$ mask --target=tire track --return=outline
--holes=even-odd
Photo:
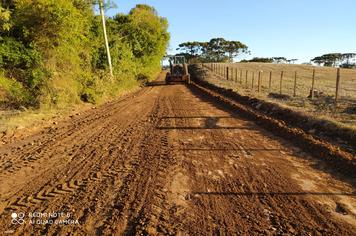
[[[0,152],[0,168],[2,175],[0,183],[0,213],[0,229],[15,231],[15,235],[280,235],[284,234],[295,235],[351,235],[354,230],[352,223],[348,224],[346,219],[354,219],[351,211],[354,196],[322,195],[326,192],[350,193],[354,191],[352,186],[316,169],[311,156],[297,163],[299,155],[294,146],[261,129],[253,122],[242,118],[236,113],[184,85],[146,87],[140,92],[121,101],[107,104],[27,138],[1,147]],[[11,225],[11,212],[62,212],[70,214],[70,219],[78,220],[78,224]],[[307,179],[321,175],[306,187],[297,178]],[[64,220],[63,216],[49,216],[44,220]]]

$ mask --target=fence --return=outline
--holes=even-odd
[[[307,97],[312,100],[318,97],[322,97],[327,98],[337,106],[341,99],[354,103],[356,102],[356,70],[335,68],[315,67],[301,65],[261,64],[238,63],[234,64],[216,63],[202,64],[216,74],[219,79],[225,80],[233,82],[236,86],[254,93],[272,93],[297,97]]]

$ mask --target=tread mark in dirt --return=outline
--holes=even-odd
[[[5,208],[5,211],[11,211],[18,210],[22,208],[27,208],[32,205],[37,204],[40,202],[48,201],[53,199],[59,196],[72,193],[78,189],[84,189],[89,181],[94,184],[96,183],[93,182],[108,178],[116,179],[115,178],[118,174],[122,173],[122,170],[113,169],[111,166],[106,172],[101,172],[98,165],[94,165],[90,175],[90,179],[76,180],[71,180],[59,185],[55,187],[50,187],[44,188],[36,194],[21,198],[22,199],[17,199],[14,203],[10,203],[8,207]],[[124,142],[125,145],[122,145],[123,148],[127,148],[132,145],[132,141],[130,138],[126,138]],[[130,126],[122,132],[125,136],[129,133],[133,132],[133,126]],[[93,155],[89,155],[86,159],[90,159],[89,157]],[[95,151],[91,153],[91,154],[95,154]]]
[[[76,185],[71,183],[79,183],[79,187],[84,187],[88,181],[88,180],[71,180],[67,183],[63,183],[65,184],[58,185],[54,188],[48,187],[51,189],[42,190],[42,194],[44,190],[44,192],[48,192],[49,193],[44,196],[39,198],[37,201],[40,199],[45,200],[49,200],[63,194],[71,193],[78,189],[79,188],[72,187]],[[11,203],[4,209],[6,210],[17,209],[20,207],[27,207],[33,204],[33,200],[31,200],[35,198],[38,193],[34,195],[31,195],[18,200],[14,203],[15,204]],[[98,172],[99,168],[96,165],[96,170],[91,172],[92,173],[91,177],[89,181],[97,181],[101,179],[97,176],[101,176],[101,172]],[[94,151],[90,153],[86,159],[82,161],[82,163],[83,163],[87,162],[85,160],[90,159],[96,154],[95,149]],[[103,177],[112,177],[113,175],[119,173],[115,170],[112,174],[104,172]],[[124,133],[131,132],[132,127],[130,127],[126,130],[124,130]],[[130,142],[126,142],[126,146],[130,146]],[[127,141],[131,141],[128,138]]]

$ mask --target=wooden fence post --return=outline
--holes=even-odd
[[[336,86],[335,95],[335,108],[337,108],[339,95],[340,81],[341,77],[340,72],[341,71],[339,67],[337,70]]]
[[[252,81],[252,88],[251,88],[253,92],[254,87],[255,73],[253,70]]]
[[[297,83],[297,71],[295,71],[294,82],[294,87],[293,96],[296,97],[296,93]]]
[[[227,65],[226,70],[226,79],[229,80],[229,67]]]
[[[237,76],[238,70],[239,69],[235,68],[235,82],[237,82]]]
[[[248,86],[248,70],[246,70],[246,74],[245,81],[246,79],[245,83],[246,89]]]
[[[280,83],[280,94],[282,94],[282,87],[283,83],[284,71],[281,72]]]
[[[272,71],[270,71],[269,82],[269,90],[268,88],[269,94],[271,92],[272,78]]]
[[[258,92],[260,92],[261,88],[261,71],[259,71],[258,78]]]
[[[315,69],[313,69],[312,81],[311,94],[311,99],[314,99],[314,93],[315,79]]]
[[[242,84],[242,78],[243,70],[240,70],[240,84]]]

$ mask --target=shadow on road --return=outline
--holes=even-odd
[[[168,85],[164,82],[166,81],[151,81],[153,82],[149,82],[145,85],[149,87],[156,86],[166,86]]]
[[[169,127],[157,127],[157,129],[164,130],[212,130],[216,129],[216,130],[220,129],[225,130],[223,129],[230,130],[256,130],[256,129],[245,127],[219,127],[221,126],[213,127],[198,127],[182,126],[183,127],[176,126],[178,127],[171,126],[167,126]]]
[[[184,151],[200,151],[204,152],[205,151],[209,152],[214,151],[247,151],[251,152],[256,151],[268,151],[272,152],[277,151],[282,151],[282,149],[276,149],[258,148],[182,148],[184,149],[179,149],[177,150]]]
[[[259,120],[252,120],[228,106],[218,101],[214,98],[207,94],[192,86],[188,86],[195,98],[201,100],[202,102],[206,102],[212,105],[218,109],[228,112],[233,117],[240,119],[244,121],[256,123],[254,124],[258,125],[250,130],[260,131],[264,135],[272,139],[276,139],[276,138],[280,139],[280,137],[272,132],[266,129],[259,125]],[[300,154],[297,150],[292,154],[299,158],[304,159],[309,161],[312,160],[310,166],[314,169],[327,173],[331,175],[335,178],[342,181],[350,184],[354,189],[356,186],[356,179],[353,177],[354,173],[348,172],[343,172],[338,169],[338,166],[336,166],[332,163],[327,162],[315,157],[314,155],[309,153],[307,156]],[[283,140],[288,142],[290,145],[297,146],[291,140],[287,140],[283,138]],[[302,148],[303,152],[305,150]]]
[[[164,116],[166,117],[161,117],[161,119],[205,119],[212,118],[212,116]],[[231,116],[214,116],[214,118],[223,119],[236,119],[235,117]]]
[[[304,196],[308,195],[325,196],[356,196],[356,192],[350,193],[343,193],[323,192],[192,192],[192,194],[204,195],[208,195],[215,196],[213,195],[220,196]]]

